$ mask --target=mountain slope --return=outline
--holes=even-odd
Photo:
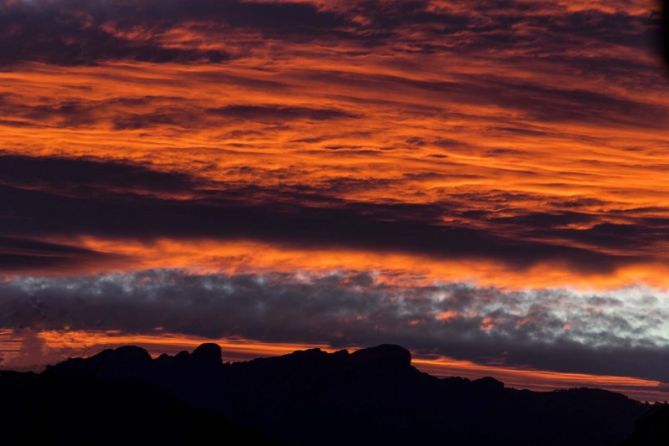
[[[14,388],[14,397],[24,408],[11,415],[15,418],[35,416],[37,406],[57,410],[62,401],[66,401],[67,409],[76,413],[80,404],[88,407],[64,429],[76,431],[92,422],[99,431],[110,431],[121,422],[152,433],[181,429],[189,444],[199,444],[196,435],[220,429],[222,444],[234,438],[252,438],[257,441],[300,445],[415,444],[419,442],[460,445],[471,445],[618,446],[633,430],[635,420],[647,410],[646,406],[618,394],[600,390],[579,389],[542,393],[504,388],[503,384],[491,378],[472,381],[461,378],[438,379],[412,368],[410,352],[398,346],[384,345],[351,353],[344,351],[329,353],[316,349],[297,352],[284,356],[230,364],[221,362],[221,349],[215,344],[204,344],[191,353],[184,352],[172,357],[165,355],[153,360],[142,348],[126,347],[105,351],[86,359],[72,359],[51,367],[39,375],[0,375],[0,386]]]

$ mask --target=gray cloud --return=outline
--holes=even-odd
[[[54,278],[22,277],[0,282],[0,327],[15,329],[37,327],[41,329],[120,330],[126,333],[158,333],[155,328],[168,332],[213,338],[235,336],[270,342],[303,342],[328,344],[334,347],[350,345],[371,345],[387,342],[402,344],[418,353],[443,355],[485,363],[502,361],[508,365],[574,372],[622,375],[669,381],[669,306],[666,295],[641,288],[630,288],[599,294],[582,294],[560,290],[542,290],[510,292],[458,283],[406,286],[387,285],[373,273],[339,272],[318,275],[303,273],[272,273],[261,275],[195,275],[176,270],[151,270],[137,273]]]

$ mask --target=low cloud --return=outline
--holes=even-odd
[[[167,332],[213,338],[236,336],[268,342],[301,342],[329,344],[334,347],[349,345],[372,345],[386,342],[399,343],[421,354],[443,355],[485,363],[495,363],[560,371],[631,376],[669,381],[668,296],[652,290],[629,288],[602,294],[583,294],[553,289],[511,292],[459,283],[406,286],[389,285],[372,272],[335,272],[327,274],[289,273],[271,273],[259,275],[191,274],[177,270],[151,270],[137,273],[53,278],[22,277],[0,282],[0,327],[15,329],[36,328],[50,330],[119,330],[125,333],[156,333],[156,326]]]

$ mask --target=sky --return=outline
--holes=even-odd
[[[642,400],[669,400],[669,75],[657,53],[657,3],[643,0],[0,0],[0,368],[29,368],[131,342],[157,353],[189,349],[206,340],[220,342],[227,361],[284,353],[300,348],[352,349],[390,342],[409,348],[417,367],[441,376],[494,376],[515,387],[543,390],[584,385],[613,389]]]

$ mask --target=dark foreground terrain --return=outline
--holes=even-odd
[[[440,444],[445,445],[567,445],[572,446],[667,445],[669,416],[666,406],[651,408],[615,393],[599,390],[579,389],[541,393],[504,388],[503,384],[490,378],[473,381],[460,378],[437,379],[410,366],[410,353],[399,346],[386,345],[350,353],[343,351],[329,354],[319,350],[300,351],[286,356],[230,364],[222,362],[220,347],[206,343],[190,354],[183,352],[173,357],[164,355],[153,360],[145,350],[133,346],[104,351],[88,359],[72,359],[49,368],[41,374],[0,372],[0,445],[39,444],[145,444],[372,445]]]

